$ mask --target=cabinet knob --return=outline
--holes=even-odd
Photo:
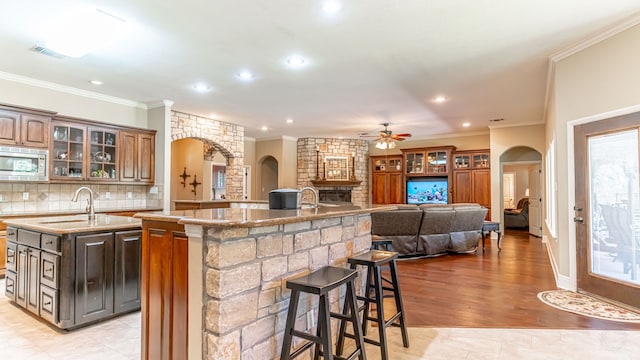
[[[47,306],[51,305],[51,301],[46,301],[42,304],[45,306]]]
[[[44,243],[47,245],[52,245],[53,243],[53,241],[51,240],[49,240]]]

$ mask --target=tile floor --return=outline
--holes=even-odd
[[[391,327],[388,331],[391,359],[405,360],[432,359],[454,360],[463,359],[542,359],[546,360],[565,359],[609,359],[613,360],[638,359],[640,352],[640,331],[590,330],[500,329],[454,328],[413,328],[409,330],[411,348],[403,349],[399,329]],[[56,330],[10,303],[4,295],[4,280],[0,280],[0,359],[41,360],[127,360],[140,358],[140,312],[133,313],[94,325],[68,332]],[[367,359],[380,359],[378,348],[367,344]],[[233,359],[215,359],[220,360],[237,360]]]

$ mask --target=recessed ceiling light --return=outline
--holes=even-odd
[[[436,103],[442,103],[448,100],[448,98],[442,95],[441,95],[434,97],[432,101]]]
[[[246,81],[250,81],[254,79],[255,77],[255,76],[252,72],[245,70],[244,70],[235,75],[241,80]]]
[[[345,137],[342,136],[338,136],[338,139],[342,139]]]
[[[193,86],[194,90],[195,90],[202,93],[206,92],[210,90],[210,86],[204,83],[198,83]]]
[[[293,55],[286,59],[286,61],[287,65],[291,67],[300,67],[304,65],[305,63],[305,59],[302,57],[298,55]]]
[[[461,125],[464,127],[469,127],[471,124],[469,122],[465,122]]]
[[[261,129],[263,131],[267,131],[268,129],[268,127],[266,126],[262,126]]]
[[[99,85],[103,85],[103,82],[99,80],[91,80],[90,82],[91,84],[99,86]]]
[[[287,121],[286,122],[289,124],[290,124],[294,122],[293,119],[289,118],[285,120]]]
[[[342,9],[343,5],[341,1],[335,0],[326,0],[325,2],[324,0],[322,7],[323,11],[330,14],[334,14],[340,12]]]

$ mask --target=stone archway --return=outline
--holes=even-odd
[[[219,152],[226,158],[227,163],[226,178],[227,176],[226,190],[227,198],[231,200],[239,200],[243,199],[243,180],[242,173],[244,162],[244,128],[241,126],[186,113],[176,111],[172,111],[171,120],[171,140],[174,141],[187,138],[196,139],[202,141],[205,145],[205,150],[203,156],[206,160],[211,159],[215,154]]]

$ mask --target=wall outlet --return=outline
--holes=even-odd
[[[23,192],[22,195],[22,199],[25,200],[29,200],[29,192]]]
[[[105,193],[105,199],[108,199],[106,200],[110,199],[110,192],[108,191],[106,192]]]
[[[133,196],[132,192],[127,192],[127,199],[133,199]]]
[[[150,188],[149,193],[152,194],[158,194],[158,187],[156,186],[154,186]]]

